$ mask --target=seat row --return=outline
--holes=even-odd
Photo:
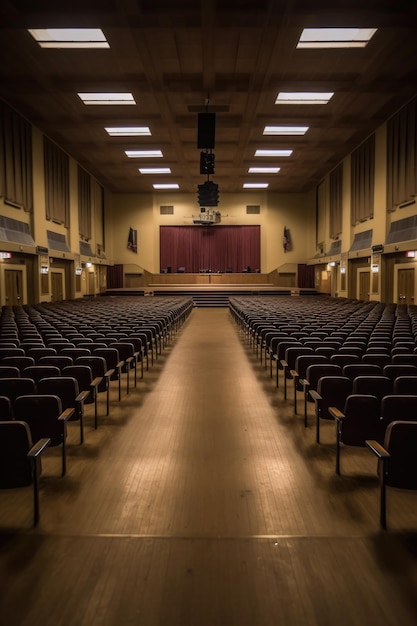
[[[335,420],[336,473],[340,475],[340,456],[343,445],[367,447],[378,457],[381,489],[380,524],[386,528],[386,501],[385,490],[388,485],[417,489],[417,456],[414,451],[417,440],[417,308],[352,301],[337,302],[333,299],[288,298],[262,299],[235,298],[231,301],[229,310],[238,327],[242,337],[261,364],[273,376],[273,363],[276,363],[276,386],[280,388],[283,380],[283,398],[287,401],[287,385],[291,381],[293,388],[292,398],[294,414],[298,413],[298,396],[302,393],[304,408],[304,426],[308,427],[308,405],[314,402],[316,442],[320,444],[320,424],[322,420]]]
[[[116,381],[118,402],[122,400],[122,379],[126,379],[126,395],[130,392],[130,376],[133,375],[136,388],[139,368],[141,379],[144,375],[144,362],[148,370],[193,310],[193,302],[188,298],[174,298],[148,304],[144,298],[119,299],[115,302],[104,298],[91,303],[84,301],[44,304],[33,307],[3,307],[0,317],[0,438],[2,449],[0,456],[0,489],[33,485],[34,497],[34,526],[39,522],[39,482],[41,470],[41,456],[49,446],[61,446],[62,454],[61,475],[65,475],[67,466],[66,442],[68,422],[79,422],[81,445],[84,441],[84,404],[94,404],[94,428],[98,427],[98,394],[103,393],[106,397],[106,416],[110,411],[110,388],[112,381]]]

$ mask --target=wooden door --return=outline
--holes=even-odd
[[[4,270],[5,282],[5,299],[6,305],[19,305],[23,304],[23,274],[22,270]]]
[[[95,295],[95,272],[89,272],[88,275],[88,295]]]
[[[63,277],[61,272],[51,272],[51,302],[58,302],[64,300],[63,287]]]
[[[369,301],[370,287],[370,271],[359,271],[359,300]]]
[[[398,286],[397,301],[400,304],[414,304],[414,295],[415,273],[415,269],[413,268],[398,269],[397,282]]]

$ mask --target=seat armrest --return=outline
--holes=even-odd
[[[58,421],[63,421],[65,422],[69,420],[73,415],[75,411],[76,410],[72,407],[69,407],[62,412],[58,419]]]
[[[336,407],[328,407],[328,411],[331,416],[335,419],[339,421],[342,421],[346,416]]]
[[[91,381],[90,386],[92,389],[96,389],[98,386],[102,381],[102,377],[96,377]]]
[[[79,403],[83,403],[88,397],[90,393],[90,391],[89,390],[85,390],[81,392],[80,392],[75,399],[75,401]]]
[[[322,399],[321,395],[315,390],[310,390],[309,393],[310,397],[316,402],[317,402]]]
[[[113,368],[108,370],[104,373],[104,379],[105,377],[108,381],[114,373],[115,369]]]
[[[283,369],[287,368],[288,366],[288,364],[285,359],[281,359],[280,362]]]
[[[305,394],[306,392],[307,394],[308,389],[310,385],[309,381],[306,379],[300,379],[299,382],[302,386]]]
[[[384,447],[375,440],[366,440],[365,442],[368,448],[380,459],[384,460],[389,459],[391,455],[388,452]]]
[[[29,451],[27,455],[28,457],[32,458],[36,458],[42,454],[45,449],[49,446],[51,442],[51,438],[42,438],[35,443]]]
[[[297,379],[299,379],[299,375],[297,371],[295,370],[290,370],[290,375],[291,373],[292,378]]]

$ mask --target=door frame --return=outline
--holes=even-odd
[[[398,304],[398,270],[407,269],[414,269],[414,296],[416,301],[417,287],[417,266],[416,262],[408,263],[399,263],[394,265],[393,288],[393,301]]]
[[[49,272],[49,286],[50,296],[51,302],[53,297],[52,288],[52,273],[59,274],[61,274],[62,278],[62,286],[63,294],[62,300],[66,300],[66,295],[65,274],[65,269],[62,268],[50,267]]]
[[[357,270],[357,276],[356,295],[356,299],[360,300],[360,290],[361,284],[360,275],[363,273],[367,273],[369,276],[369,291],[367,300],[363,300],[366,301],[370,301],[371,293],[371,268],[369,267],[358,267]]]
[[[26,265],[17,264],[9,263],[0,263],[0,306],[7,306],[6,299],[6,291],[5,270],[22,271],[22,305],[27,303],[27,270]]]

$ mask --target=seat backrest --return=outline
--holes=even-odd
[[[54,366],[50,366],[34,365],[35,366],[30,366],[24,369],[21,376],[33,379],[36,383],[43,378],[51,377],[55,377],[60,375],[60,371],[58,367]]]
[[[358,376],[353,379],[353,388],[352,390],[354,394],[370,394],[375,396],[381,400],[385,395],[392,394],[393,390],[391,378],[382,375],[370,376],[366,375],[364,376]]]
[[[40,380],[37,387],[40,394],[55,395],[60,398],[63,411],[64,409],[76,407],[75,400],[79,393],[78,381],[73,377],[60,375],[62,376],[46,378]]]
[[[63,368],[73,364],[73,359],[68,356],[63,356],[59,355],[53,356],[49,356],[41,357],[38,362],[41,365],[52,365],[58,367],[61,372]]]
[[[343,411],[346,398],[352,391],[352,381],[348,378],[344,376],[325,376],[319,379],[317,387],[317,391],[321,397],[320,404],[320,417],[326,419],[333,419],[327,410],[330,406],[338,408],[341,411]]]
[[[57,351],[53,348],[49,347],[32,347],[34,348],[30,348],[27,352],[27,355],[30,356],[35,359],[36,364],[37,363],[41,357],[48,356],[52,356],[57,355]]]
[[[110,347],[105,348],[99,348],[93,351],[93,356],[100,356],[104,358],[106,362],[107,369],[115,368],[120,360],[119,352],[116,348]]]
[[[405,364],[417,366],[417,354],[413,352],[408,352],[410,353],[403,353],[393,354],[392,357],[392,363],[395,364]]]
[[[346,445],[359,446],[365,447],[367,439],[380,439],[380,401],[376,396],[368,394],[351,394],[346,397],[343,411],[345,418],[343,419],[340,434],[341,441]]]
[[[396,420],[389,424],[386,430],[384,442],[384,446],[391,456],[387,465],[387,470],[385,480],[387,485],[404,489],[417,489],[417,457],[416,453],[417,441],[417,420],[412,421]]]
[[[11,401],[13,406],[15,401],[18,396],[28,394],[32,394],[36,393],[36,387],[35,382],[31,378],[19,377],[14,377],[12,378],[0,378],[0,395],[8,397]]]
[[[298,373],[301,378],[306,378],[306,373],[308,367],[314,364],[325,364],[329,362],[325,355],[319,355],[313,352],[314,353],[302,354],[296,357],[295,364],[295,369]]]
[[[338,352],[330,357],[330,362],[334,364],[338,365],[343,368],[346,365],[352,363],[360,363],[361,358],[359,354],[347,353],[340,353]]]
[[[400,376],[395,379],[393,385],[393,394],[417,394],[417,375],[413,376]]]
[[[387,364],[383,369],[383,375],[390,377],[393,381],[399,376],[412,376],[417,375],[417,367],[412,365],[404,364]]]
[[[62,376],[69,376],[74,378],[78,381],[79,389],[82,390],[89,389],[93,376],[90,366],[83,364],[76,364],[66,367],[62,371]]]
[[[0,421],[0,440],[2,443],[2,450],[0,456],[0,489],[9,489],[27,486],[33,483],[32,468],[27,456],[29,451],[32,446],[32,436],[28,424],[24,422],[14,420],[12,421]]]
[[[50,394],[38,394],[19,396],[16,400],[14,406],[14,411],[15,419],[26,422],[29,426],[33,442],[45,437],[51,438],[50,446],[57,446],[62,443],[64,430],[58,420],[58,418],[62,412],[62,406],[60,398],[56,395]]]
[[[5,378],[18,377],[20,376],[20,372],[19,368],[13,366],[3,365],[5,366],[0,365],[0,378]]]
[[[294,369],[296,360],[299,356],[304,355],[313,355],[314,351],[312,347],[307,347],[304,345],[299,346],[289,347],[285,350],[285,355],[284,357],[290,369]]]
[[[390,423],[397,420],[408,421],[412,421],[417,420],[417,395],[407,394],[390,394],[383,397],[381,401],[381,426],[384,433]]]
[[[0,396],[0,421],[3,421],[12,420],[14,416],[13,414],[12,403],[9,397],[1,395]]]
[[[329,363],[324,364],[314,364],[307,367],[306,374],[306,378],[310,385],[310,389],[317,390],[318,381],[325,376],[336,376],[342,374],[342,368],[337,365]]]
[[[344,366],[342,370],[342,374],[353,380],[358,376],[368,376],[373,375],[377,376],[382,374],[382,370],[379,366],[375,364],[355,363],[353,364],[351,363]]]
[[[29,356],[11,356],[3,359],[1,362],[2,365],[16,367],[18,368],[20,372],[26,367],[30,366],[35,364],[35,360]]]

